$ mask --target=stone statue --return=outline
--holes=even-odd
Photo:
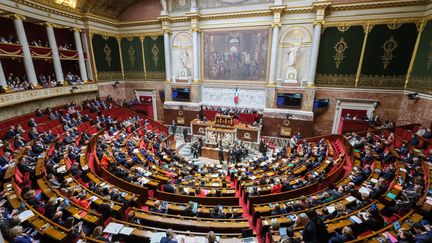
[[[191,0],[191,10],[192,12],[197,10],[196,1],[197,0]]]
[[[301,45],[301,43],[293,43],[293,46],[289,48],[288,53],[288,59],[287,61],[288,65],[286,73],[284,82],[287,83],[297,83],[297,71],[295,67],[297,56],[299,50]]]
[[[185,47],[181,46],[180,54],[179,56],[181,65],[180,70],[180,71],[179,75],[181,79],[184,79],[188,77],[189,72],[187,67],[189,54],[188,53]]]
[[[182,68],[186,68],[187,66],[188,56],[189,56],[185,47],[181,46],[180,60],[182,65]]]
[[[160,2],[162,6],[162,12],[165,12],[166,14],[167,10],[167,4],[166,0],[160,0]]]
[[[292,67],[295,66],[297,57],[297,54],[299,50],[300,46],[298,43],[294,43],[294,45],[289,49],[288,54],[288,67]]]

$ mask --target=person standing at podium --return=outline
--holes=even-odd
[[[218,144],[219,151],[218,156],[219,154],[219,162],[221,162],[221,164],[224,160],[224,154],[223,147],[221,139]]]
[[[182,132],[183,132],[184,141],[185,143],[189,140],[187,140],[188,133],[187,128],[184,128]]]
[[[176,134],[177,126],[176,122],[173,120],[172,121],[171,128],[174,135]]]

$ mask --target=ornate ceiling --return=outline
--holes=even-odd
[[[86,14],[92,14],[112,19],[117,19],[120,14],[127,8],[132,5],[143,0],[77,0],[77,4],[75,9],[70,8],[63,5],[59,4],[54,0],[25,0],[31,2],[31,1],[39,3],[53,7],[77,13]]]

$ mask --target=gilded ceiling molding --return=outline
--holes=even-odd
[[[430,0],[387,0],[383,1],[376,1],[357,3],[334,4],[333,4],[329,7],[331,11],[353,10],[364,9],[382,8],[393,7],[401,7],[405,6],[422,5],[427,5],[429,1]]]
[[[422,21],[423,17],[418,17],[414,18],[407,18],[393,19],[395,18],[390,19],[386,19],[368,20],[363,20],[355,21],[357,20],[349,21],[339,21],[325,22],[324,25],[326,27],[332,27],[351,26],[372,25],[388,24],[392,24],[394,25],[398,24],[411,23],[418,23]]]
[[[122,34],[118,35],[120,38],[125,38],[136,37],[143,38],[147,36],[158,36],[163,35],[163,31],[159,31],[157,32],[142,32],[126,34]]]
[[[99,34],[99,35],[111,37],[118,38],[119,35],[116,33],[107,32],[95,30],[90,29],[89,32],[91,39],[94,34]]]
[[[69,8],[65,6],[59,5],[58,8],[51,7],[43,4],[38,3],[33,1],[25,0],[10,0],[16,3],[25,5],[26,6],[30,7],[49,13],[55,14],[66,17],[78,20],[81,20],[81,15],[75,10],[75,13],[71,13],[71,11],[74,11],[72,8]]]
[[[87,6],[79,6],[75,9],[65,6],[57,4],[53,5],[51,0],[12,0],[11,1],[49,13],[81,21],[88,21],[116,27],[126,27],[161,24],[164,21],[172,23],[187,22],[191,21],[191,16],[164,16],[140,21],[126,22],[120,22],[104,16],[98,15],[89,12],[79,13]],[[329,1],[315,2],[310,6],[303,6],[285,7],[282,14],[292,14],[316,12],[322,12],[327,10],[332,11],[337,11],[380,8],[391,7],[400,7],[420,5],[426,5],[432,2],[431,0],[383,0],[381,1],[375,1],[356,3],[334,4]],[[275,11],[279,11],[280,6],[273,6],[268,9],[248,11],[240,11],[227,13],[209,14],[199,15],[199,20],[212,20],[266,16],[273,16]],[[339,22],[331,22],[325,23],[317,19],[318,22],[322,23],[326,26],[337,26]],[[361,25],[368,21],[350,21],[355,25]],[[95,2],[90,2],[88,7],[94,7]],[[380,21],[387,24],[392,21]],[[432,17],[428,16],[429,20]]]

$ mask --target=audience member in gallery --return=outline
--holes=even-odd
[[[60,50],[72,50],[72,44],[68,44],[66,43],[63,45],[59,45],[58,48]]]
[[[1,85],[0,86],[0,94],[2,94],[6,92],[5,88]]]
[[[32,40],[30,44],[31,46],[40,47],[49,47],[48,41],[46,41],[43,43],[42,44],[42,40],[33,40],[33,42]]]
[[[21,79],[18,77],[13,75],[15,74],[11,73],[8,75],[7,82],[7,83],[10,89],[14,90],[12,91],[17,91],[34,89],[34,86],[30,83],[27,80],[25,74]]]
[[[79,84],[83,84],[83,82],[79,76],[71,73],[72,72],[68,72],[65,77],[65,80],[68,84],[73,85]]]
[[[0,41],[1,43],[14,44],[19,44],[19,42],[15,40],[15,38],[11,35],[9,35],[9,37],[0,36]]]

